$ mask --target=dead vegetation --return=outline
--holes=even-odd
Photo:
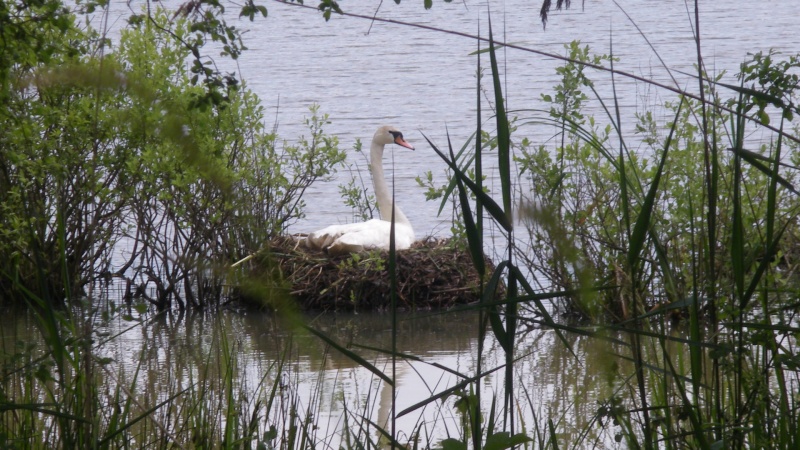
[[[309,249],[297,238],[285,236],[273,239],[268,246],[248,262],[246,282],[241,284],[237,297],[241,302],[262,307],[276,307],[289,299],[302,310],[317,311],[386,310],[391,303],[388,252],[376,251],[333,257],[319,251]],[[398,307],[407,310],[445,309],[455,306],[477,302],[480,298],[480,281],[467,251],[448,239],[428,238],[417,242],[410,249],[397,252],[397,289]],[[487,269],[492,270],[491,262],[487,259]]]

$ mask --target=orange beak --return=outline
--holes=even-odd
[[[403,139],[402,135],[397,135],[394,140],[394,143],[403,147],[407,148],[411,150],[415,150],[415,148],[409,143]]]

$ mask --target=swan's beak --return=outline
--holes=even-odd
[[[415,148],[409,143],[403,139],[402,135],[397,135],[394,140],[394,143],[403,147],[407,148],[411,150],[415,150]]]

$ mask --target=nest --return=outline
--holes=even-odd
[[[391,286],[389,272],[388,252],[378,250],[334,257],[319,251],[306,248],[303,242],[294,237],[286,236],[274,239],[253,258],[248,278],[249,288],[239,290],[239,299],[246,303],[268,304],[273,307],[286,299],[288,293],[295,304],[304,310],[341,311],[366,310],[387,310],[391,304]],[[443,309],[480,301],[480,279],[468,251],[449,239],[428,238],[417,242],[410,249],[397,252],[397,308],[409,310]],[[493,269],[491,262],[484,256],[489,274]],[[253,282],[261,288],[253,290]]]

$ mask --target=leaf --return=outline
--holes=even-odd
[[[441,441],[442,450],[467,450],[467,446],[465,442],[459,440],[454,438],[449,438]]]
[[[456,177],[452,177],[449,184],[446,186],[442,196],[442,200],[437,214],[441,214],[445,207],[454,189],[456,189]],[[475,131],[466,141],[456,156],[453,160],[454,162],[461,158],[471,142],[477,134]],[[466,167],[475,160],[475,155],[469,155],[463,163],[462,166]],[[480,181],[476,172],[476,182],[479,183]]]
[[[665,165],[672,139],[679,116],[685,100],[683,96],[676,112],[676,116],[665,143],[663,153],[657,170],[636,221],[632,235],[628,255],[628,262],[630,267],[633,267],[640,253],[651,225],[651,219],[656,197]]]
[[[778,108],[784,109],[786,106],[781,98],[769,94],[758,90],[742,86],[723,83],[712,80],[705,80],[742,94],[749,96],[757,100],[757,101],[771,104]]]
[[[482,280],[486,271],[481,240],[481,236],[482,230],[478,229],[473,218],[468,197],[466,191],[460,178],[455,177],[459,193],[459,202],[461,206],[463,219],[471,256],[473,261],[473,265]],[[448,133],[448,143],[452,161],[456,160],[450,141],[449,132]]]
[[[789,181],[779,175],[775,174],[772,169],[771,169],[759,161],[761,160],[773,162],[773,159],[767,158],[757,153],[741,148],[732,148],[731,151],[737,154],[748,163],[766,175],[775,179],[780,184],[787,189],[796,194],[798,194],[798,192]]]
[[[507,353],[512,350],[508,343],[507,334],[497,309],[497,305],[493,300],[505,267],[509,265],[509,261],[502,261],[496,268],[492,276],[486,286],[482,295],[481,304],[488,305],[489,313],[489,320],[494,334],[498,341]]]
[[[495,99],[498,151],[498,166],[501,184],[501,188],[504,210],[506,214],[510,217],[511,213],[511,188],[510,165],[510,128],[503,101],[502,90],[496,55],[491,25],[491,17],[489,21],[490,58]]]
[[[335,349],[341,353],[379,377],[385,381],[390,385],[394,384],[393,380],[359,355],[342,346],[323,333],[307,325],[302,325],[305,329],[318,337]]]
[[[455,164],[455,162],[449,160],[430,140],[423,132],[423,136],[436,153],[444,160],[453,171],[455,176],[461,179],[464,183],[482,203],[491,216],[497,221],[497,223],[507,231],[511,231],[514,227],[509,218],[496,202],[489,196]]]
[[[503,450],[511,448],[517,445],[520,445],[533,440],[521,432],[512,436],[511,436],[509,432],[500,432],[488,436],[484,448],[486,450]]]

